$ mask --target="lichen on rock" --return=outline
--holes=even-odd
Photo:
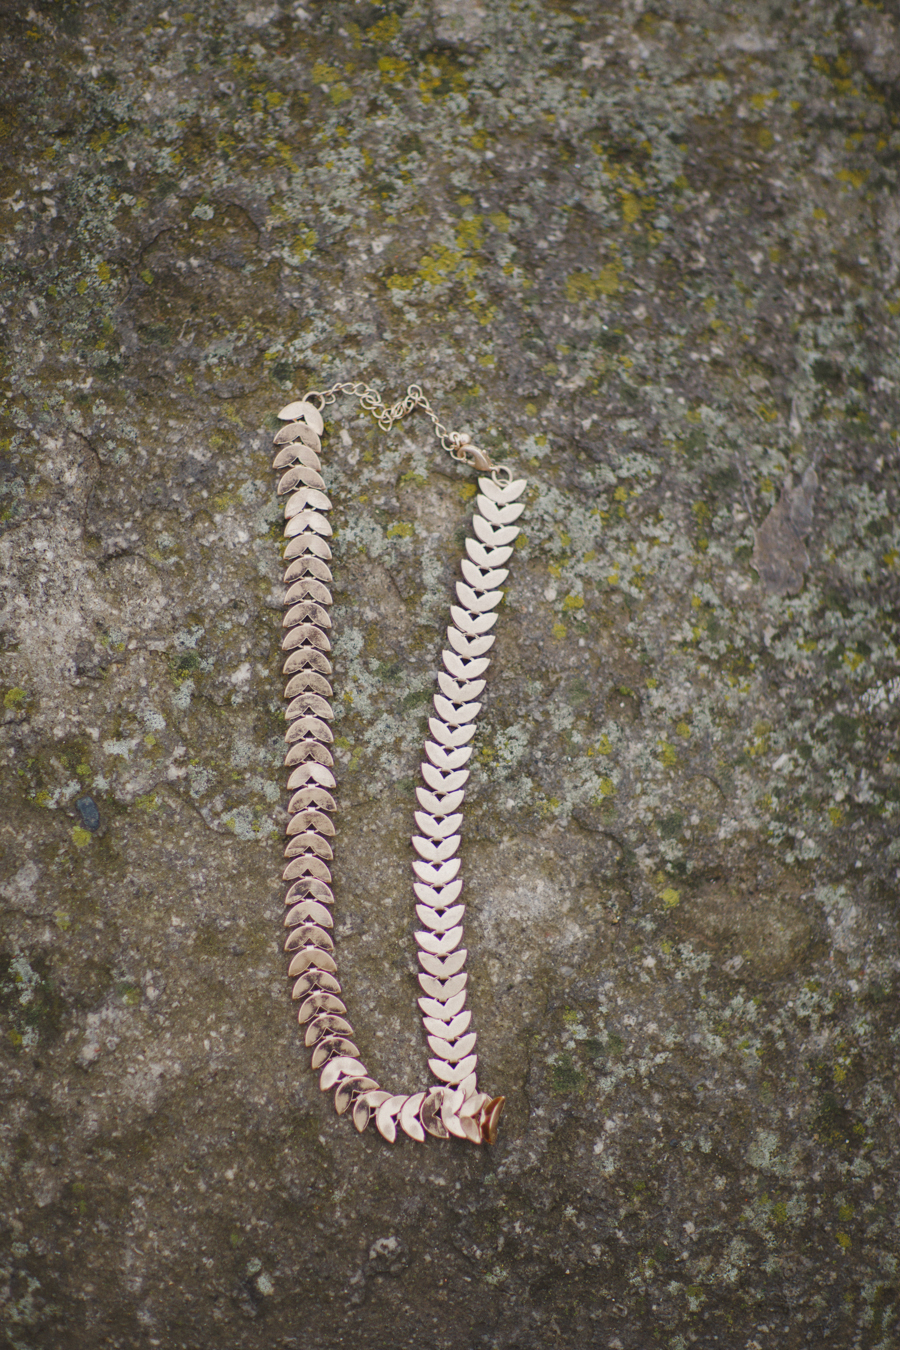
[[[4,12],[0,112],[2,720],[0,998],[5,1132],[0,1160],[0,1304],[15,1345],[472,1346],[891,1347],[896,1343],[898,645],[898,404],[897,20],[870,5],[729,8],[669,3],[250,3],[185,7],[97,1]],[[305,389],[372,379],[390,400],[420,382],[443,420],[530,480],[474,752],[463,845],[471,996],[484,1081],[509,1101],[494,1148],[387,1146],[335,1117],[309,1069],[283,977],[279,509],[270,462],[276,410]],[[323,468],[335,511],[336,938],[347,1000],[375,1071],[405,1091],[421,1080],[408,848],[423,726],[475,485],[412,417],[388,435],[343,397],[328,409]]]

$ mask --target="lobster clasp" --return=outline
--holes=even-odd
[[[462,463],[481,472],[492,473],[496,467],[485,453],[473,444],[466,433],[456,433],[454,437],[455,447],[451,453],[453,458]]]

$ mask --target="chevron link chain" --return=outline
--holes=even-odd
[[[459,848],[467,768],[495,621],[523,503],[518,501],[528,484],[492,462],[463,435],[446,430],[416,384],[400,401],[388,407],[372,386],[355,382],[312,392],[278,413],[285,426],[275,435],[278,493],[285,496],[285,651],[288,791],[285,918],[292,994],[323,1092],[333,1090],[337,1114],[349,1113],[360,1133],[373,1121],[384,1139],[395,1141],[398,1130],[421,1143],[429,1136],[494,1143],[504,1099],[478,1090],[476,1041],[467,1000]],[[387,431],[416,407],[426,412],[451,457],[482,471],[475,509],[450,617],[421,769],[412,866],[418,930],[420,1005],[434,1083],[412,1094],[388,1092],[369,1074],[355,1042],[334,955],[331,877],[334,800],[330,619],[331,593],[329,500],[321,470],[322,409],[340,393],[351,394]]]

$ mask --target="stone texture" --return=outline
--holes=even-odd
[[[791,476],[786,479],[780,498],[756,533],[752,565],[758,573],[761,581],[770,593],[783,596],[794,595],[802,590],[804,575],[809,566],[810,559],[803,542],[812,527],[814,516],[813,508],[817,484],[817,476],[813,467],[808,467],[800,483],[795,485]]]
[[[0,1006],[3,1018],[0,1298],[6,1341],[17,1350],[111,1347],[535,1347],[889,1350],[897,1344],[898,676],[898,161],[896,5],[522,2],[153,5],[44,0],[3,10],[0,109],[4,429],[0,446],[3,696]],[[291,1012],[281,950],[282,710],[279,671],[279,511],[270,463],[274,411],[306,388],[372,379],[392,398],[419,381],[446,422],[521,469],[532,483],[484,703],[464,833],[470,984],[485,1086],[509,1098],[494,1149],[359,1138],[319,1092]],[[367,1062],[391,1087],[423,1082],[426,1056],[417,1016],[409,850],[417,759],[473,482],[440,452],[421,416],[386,435],[344,398],[329,412],[325,471],[337,526],[334,623],[340,815],[335,866],[341,975]]]

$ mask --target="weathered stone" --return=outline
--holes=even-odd
[[[756,533],[752,563],[769,593],[784,596],[797,594],[802,587],[804,575],[809,566],[809,556],[803,541],[810,531],[813,521],[813,504],[818,481],[815,471],[808,467],[798,484],[794,484],[792,475],[786,479],[780,498]]]
[[[0,36],[0,291],[4,337],[1,450],[0,1007],[4,1096],[0,1142],[0,1319],[14,1347],[498,1347],[892,1350],[897,1341],[898,647],[898,279],[896,16],[865,5],[549,4],[448,0],[386,8],[355,4],[53,5],[5,6]],[[443,422],[530,481],[485,688],[461,833],[470,1004],[484,1089],[507,1097],[495,1146],[360,1134],[318,1088],[285,972],[281,849],[286,821],[276,412],[314,388],[372,379],[391,401],[420,382]],[[410,868],[416,770],[476,479],[443,454],[421,415],[384,432],[343,395],[326,408],[320,470],[330,499],[336,829],[329,896],[341,989],[364,1062],[392,1094],[425,1087]]]

